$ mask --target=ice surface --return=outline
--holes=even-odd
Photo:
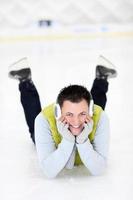
[[[133,35],[130,34],[124,35],[119,34],[114,36],[110,35],[106,37],[91,37],[58,39],[38,40],[21,40],[0,42],[0,95],[0,109],[1,113],[0,122],[1,129],[0,138],[0,200],[51,200],[55,199],[62,200],[98,200],[131,200],[133,197],[132,193],[133,177],[133,130],[132,126],[133,122],[133,48]],[[109,154],[108,167],[106,171],[103,175],[96,177],[89,176],[88,171],[83,167],[74,168],[73,170],[65,170],[55,179],[47,179],[42,173],[39,167],[35,148],[30,138],[20,102],[19,96],[18,85],[18,81],[9,79],[7,75],[8,66],[22,57],[28,57],[32,70],[33,79],[39,92],[42,105],[43,106],[54,101],[60,89],[66,85],[73,83],[83,84],[90,90],[95,73],[95,64],[100,53],[112,61],[118,69],[118,77],[109,81],[110,85],[108,95],[108,101],[106,111],[110,119],[111,134],[110,139],[110,150]]]

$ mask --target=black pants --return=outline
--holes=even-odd
[[[41,107],[39,95],[35,86],[32,81],[27,81],[23,82],[20,82],[19,87],[20,92],[21,96],[21,102],[23,107],[26,120],[27,124],[28,125],[30,134],[33,141],[35,144],[34,129],[34,123],[36,116],[40,113],[41,109]],[[105,108],[105,107],[107,99],[106,94],[108,90],[108,83],[106,80],[102,79],[95,79],[92,86],[91,92],[93,100],[95,104],[101,106],[104,110]]]

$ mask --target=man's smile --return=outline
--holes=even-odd
[[[69,128],[72,134],[75,135],[79,135],[77,134],[81,133],[82,129],[83,129],[83,125],[82,124],[80,125],[75,125],[77,126],[71,125],[69,125]]]

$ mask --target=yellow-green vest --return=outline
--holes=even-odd
[[[49,122],[50,128],[54,142],[55,142],[56,147],[58,147],[58,145],[61,141],[62,140],[62,136],[60,134],[57,129],[55,115],[54,113],[55,109],[55,104],[53,104],[55,103],[51,104],[46,107],[42,110],[43,115],[47,120]],[[94,123],[92,132],[89,135],[90,142],[92,142],[94,140],[95,134],[97,127],[97,125],[99,121],[102,110],[103,111],[101,107],[97,105],[94,104],[93,109],[93,116],[92,118]],[[76,153],[75,161],[75,165],[79,165],[83,163],[82,162],[79,155],[78,150]]]

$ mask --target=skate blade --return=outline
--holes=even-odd
[[[29,68],[29,65],[27,57],[24,57],[22,58],[17,61],[13,63],[8,67],[9,71],[14,70],[19,70],[25,68]]]
[[[97,65],[99,65],[112,69],[116,69],[115,65],[108,60],[108,59],[101,55],[100,55],[97,62]]]

